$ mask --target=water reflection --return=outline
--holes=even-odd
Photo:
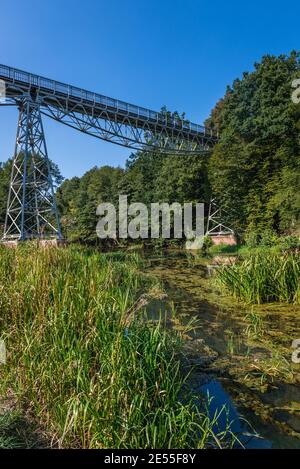
[[[231,431],[236,435],[243,446],[248,449],[267,449],[272,448],[272,442],[264,438],[256,432],[244,418],[240,416],[230,396],[224,389],[220,382],[216,380],[212,380],[206,384],[199,386],[199,391],[205,395],[207,400],[209,415],[212,419],[216,412],[219,413],[222,408],[226,407],[226,411],[221,412],[217,423],[213,429],[215,431],[225,430],[228,422],[230,422]],[[241,447],[240,443],[236,443],[234,447]]]

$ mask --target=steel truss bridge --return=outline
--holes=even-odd
[[[165,112],[157,112],[66,84],[0,64],[0,106],[18,106],[19,116],[4,231],[3,241],[49,238],[62,239],[60,225],[42,121],[42,114],[89,135],[136,150],[156,151],[181,155],[188,154],[200,154],[210,151],[219,138],[210,130]]]

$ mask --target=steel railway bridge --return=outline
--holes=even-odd
[[[0,64],[0,106],[18,106],[19,116],[4,231],[3,241],[49,238],[62,239],[60,225],[42,121],[42,114],[89,135],[136,150],[152,150],[180,155],[205,153],[213,147],[218,137],[211,130],[167,113],[154,111],[66,84]]]

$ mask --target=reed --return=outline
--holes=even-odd
[[[278,302],[300,304],[300,257],[298,253],[284,253],[260,252],[262,253],[252,255],[232,265],[225,266],[219,269],[217,273],[217,278],[220,285],[227,290],[234,296],[247,303],[254,304],[273,302]]]
[[[187,448],[222,447],[232,444],[233,438],[229,428],[215,433],[215,419],[209,419],[206,409],[195,404],[195,397],[189,395],[178,355],[181,344],[178,333],[167,331],[160,324],[152,325],[147,322],[140,310],[133,314],[135,306],[144,292],[153,286],[153,280],[140,274],[140,257],[130,254],[100,254],[93,250],[76,247],[39,249],[27,244],[14,250],[0,247],[0,319],[1,335],[7,343],[8,363],[1,370],[2,392],[9,387],[20,400],[26,402],[57,446],[91,448]]]

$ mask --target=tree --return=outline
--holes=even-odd
[[[232,87],[228,88],[225,96],[216,106],[207,122],[212,127],[219,130],[221,136],[220,142],[214,149],[209,165],[209,177],[213,192],[231,214],[232,219],[241,230],[262,232],[267,229],[282,232],[295,230],[299,224],[300,213],[299,192],[300,163],[299,132],[299,106],[297,110],[291,99],[291,83],[295,77],[299,77],[300,69],[300,53],[293,52],[288,56],[282,55],[278,57],[266,55],[260,63],[256,63],[253,73],[244,73],[243,78],[234,81]]]
[[[93,243],[97,242],[96,226],[98,220],[96,214],[96,210],[99,204],[103,202],[110,202],[116,204],[118,200],[118,185],[123,173],[122,168],[114,168],[109,166],[105,166],[101,168],[94,167],[80,178],[76,177],[69,180],[65,180],[57,192],[58,205],[61,215],[62,226],[64,235],[69,239],[75,241],[81,241]]]

